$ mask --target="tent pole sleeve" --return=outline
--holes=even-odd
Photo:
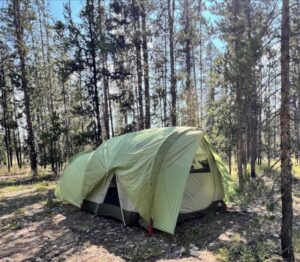
[[[126,226],[126,224],[123,211],[123,200],[122,202],[123,196],[121,198],[121,194],[119,193],[121,193],[119,189],[119,182],[117,174],[116,176],[115,174],[116,178],[118,194],[119,198],[120,208],[121,213],[124,226]]]
[[[95,210],[95,215],[98,215],[99,207],[100,207],[100,203],[97,203]]]

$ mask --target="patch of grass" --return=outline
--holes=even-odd
[[[28,166],[26,166],[21,169],[20,170],[16,163],[14,163],[14,164],[10,169],[10,174],[30,174],[30,167]],[[8,173],[8,171],[7,166],[4,166],[4,165],[0,167],[0,174],[4,174]]]
[[[217,259],[221,261],[227,262],[230,261],[230,250],[228,248],[224,247],[222,249],[221,247],[218,251]]]
[[[33,189],[38,192],[44,192],[55,188],[55,182],[41,181],[43,182],[29,184],[27,185],[23,184],[15,185],[8,186],[1,188],[0,194],[1,198],[4,194],[12,192],[20,192],[24,190],[31,189]]]
[[[2,188],[1,189],[1,193],[0,193],[1,195],[6,193],[20,191],[25,189],[28,187],[25,185],[11,185],[13,186],[9,186]]]
[[[300,161],[298,164],[296,160],[297,159],[293,159],[293,173],[296,178],[300,179]]]
[[[200,248],[204,247],[210,242],[212,233],[216,230],[216,217],[214,213],[208,212],[203,216],[199,222],[195,222],[195,220],[185,221],[183,223],[180,227],[177,227],[175,237],[177,242],[188,250],[191,243],[195,245]]]
[[[262,224],[262,220],[258,217],[256,217],[252,220],[251,220],[250,224],[250,228],[255,229],[260,229]]]
[[[25,215],[25,211],[24,208],[21,208],[17,209],[14,213],[15,217],[25,216],[23,215]]]
[[[242,242],[242,239],[240,234],[239,233],[235,233],[237,234],[234,234],[231,238],[232,241],[238,243]]]
[[[237,261],[246,262],[256,262],[265,261],[270,258],[275,254],[276,254],[277,247],[274,242],[273,242],[269,240],[265,241],[260,241],[250,244],[246,245],[242,245],[235,243],[229,247],[224,247],[219,249],[218,252],[217,258],[222,261],[225,262]]]
[[[146,245],[139,245],[137,244],[133,247],[126,247],[124,251],[125,255],[128,259],[129,260],[138,261],[142,261],[146,260],[151,261],[155,261],[162,255],[164,251],[163,250],[156,241],[149,240]]]
[[[54,184],[46,181],[45,181],[38,183],[34,184],[34,187],[35,191],[40,192],[49,191],[47,190],[52,189],[54,188]]]
[[[7,174],[8,179],[10,175],[18,175],[27,176],[31,176],[31,170],[30,165],[23,165],[21,169],[20,170],[16,162],[14,161],[13,165],[10,169],[10,170],[9,174],[8,171],[7,166],[3,165],[4,166],[0,166],[0,174]],[[48,166],[45,168],[38,166],[38,172],[39,176],[49,175],[50,172],[51,174],[51,168],[52,167]]]
[[[271,164],[272,169],[269,168],[266,161],[262,161],[262,162],[261,166],[257,166],[257,170],[263,172],[261,171],[267,172],[271,172],[276,175],[280,175],[281,165],[280,161],[276,160],[271,160],[270,166]],[[292,158],[292,162],[293,166],[292,170],[295,177],[297,177],[299,180],[300,178],[300,160],[297,164],[297,160],[294,158]]]
[[[13,220],[3,228],[10,230],[19,230],[23,228],[23,226],[21,222],[17,220]]]
[[[300,228],[294,228],[293,233],[293,240],[294,244],[295,252],[300,253]]]

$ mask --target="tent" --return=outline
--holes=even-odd
[[[58,183],[55,193],[56,197],[83,209],[91,211],[98,215],[106,215],[118,218],[126,225],[131,223],[141,218],[157,229],[173,234],[178,220],[182,218],[196,215],[200,212],[214,206],[222,205],[226,190],[230,185],[230,180],[225,166],[203,132],[196,128],[190,127],[169,127],[144,130],[123,135],[107,140],[94,151],[80,153],[71,158]]]

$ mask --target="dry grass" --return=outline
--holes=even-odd
[[[292,158],[292,171],[294,176],[300,179],[300,160],[297,164],[297,160],[294,158]],[[263,159],[262,164],[256,166],[256,173],[258,176],[262,175],[264,171],[268,170],[269,168],[265,159]],[[274,160],[271,160],[270,166],[272,167],[272,171],[279,174],[280,170],[281,170],[280,165],[281,165],[279,160],[278,162],[278,159]],[[232,164],[232,174],[231,174],[234,180],[236,181],[238,180],[237,171],[237,164],[238,163],[234,162]],[[250,174],[250,166],[248,163],[247,168],[247,173]]]
[[[1,166],[0,164],[0,179],[5,176],[9,177],[11,181],[15,179],[16,180],[23,177],[31,177],[31,170],[29,165],[24,165],[20,170],[16,163],[11,168],[9,173],[7,167],[8,166]],[[43,167],[38,166],[38,176],[46,176],[52,173],[50,167],[43,168]]]

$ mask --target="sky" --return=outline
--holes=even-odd
[[[49,0],[50,11],[54,19],[58,20],[62,20],[64,19],[63,12],[63,7],[64,3],[68,3],[70,1],[72,11],[74,14],[74,18],[78,16],[80,9],[82,8],[83,0]]]
[[[82,7],[83,3],[83,0],[49,0],[50,11],[52,15],[55,20],[62,20],[64,19],[63,12],[63,7],[64,3],[68,3],[70,1],[72,12],[74,16],[74,18],[75,22],[78,17],[79,12]],[[221,40],[217,38],[216,37],[213,41],[216,47],[221,51],[223,51],[224,47],[225,47]],[[205,11],[204,16],[209,20],[212,22],[216,21],[217,18],[208,11]]]
[[[71,7],[73,16],[73,18],[76,22],[77,18],[79,20],[78,16],[81,9],[83,5],[83,0],[48,0],[50,12],[54,20],[64,20],[63,9],[64,4],[70,2]],[[219,39],[217,37],[213,39],[212,40],[217,48],[222,52],[224,51],[225,47],[224,43]],[[217,19],[215,15],[213,15],[208,11],[204,11],[204,16],[209,20],[214,23]],[[0,7],[4,7],[6,4],[6,0],[0,0]],[[206,2],[209,4],[209,1]]]

